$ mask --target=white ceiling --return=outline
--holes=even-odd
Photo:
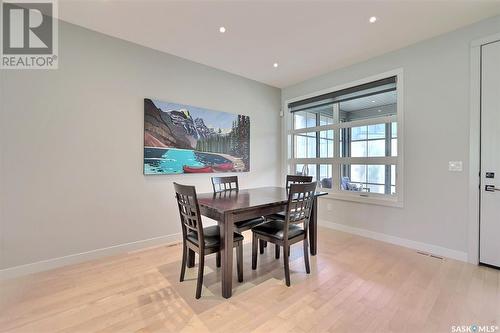
[[[278,87],[285,87],[326,72],[350,65],[478,21],[482,19],[500,14],[500,1],[461,0],[435,1],[378,1],[374,0],[328,1],[317,2],[309,1],[165,1],[155,0],[59,0],[59,17],[66,21],[146,46]],[[380,19],[374,24],[367,23],[370,16],[376,16]],[[224,34],[219,33],[219,26],[225,26],[228,31]],[[274,61],[279,63],[279,68],[273,68]]]

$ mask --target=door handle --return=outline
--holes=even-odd
[[[485,191],[491,192],[500,191],[500,189],[495,187],[495,185],[485,185]]]

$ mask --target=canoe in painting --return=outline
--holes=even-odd
[[[227,162],[229,163],[225,163],[214,165],[213,164],[213,168],[215,171],[224,172],[232,171],[234,168],[234,164],[231,162]]]
[[[213,168],[211,166],[207,166],[195,167],[184,165],[183,168],[184,173],[211,173],[213,172]]]

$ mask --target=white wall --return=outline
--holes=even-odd
[[[211,191],[210,175],[146,176],[142,175],[143,137],[143,98],[148,97],[194,105],[222,111],[249,115],[251,120],[251,172],[238,174],[241,188],[279,184],[281,174],[276,166],[280,164],[280,90],[254,81],[61,22],[59,26],[59,70],[1,71],[1,115],[0,224],[1,240],[0,267],[5,275],[42,269],[136,247],[174,240],[180,229],[172,185],[173,181],[195,185],[199,192]],[[148,242],[75,256],[70,255],[153,238],[157,239]],[[50,261],[8,270],[4,269],[42,261]],[[65,256],[71,257],[53,261],[49,260]]]
[[[467,255],[468,191],[470,63],[470,45],[473,40],[500,32],[500,16],[479,23],[337,71],[314,78],[282,90],[282,101],[331,87],[347,83],[399,68],[404,69],[404,91],[405,175],[405,197],[404,208],[395,208],[327,199],[321,199],[319,206],[319,217],[326,224],[336,224],[340,228],[395,242],[408,240],[407,244],[418,247],[424,247],[443,254],[465,259]],[[464,171],[460,173],[448,172],[448,161],[464,161]]]

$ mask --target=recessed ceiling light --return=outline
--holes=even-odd
[[[279,65],[276,61],[273,65],[274,68],[277,68]]]
[[[225,33],[226,32],[226,28],[223,26],[222,25],[219,29],[220,34],[221,33]]]
[[[371,23],[375,23],[377,21],[377,17],[373,16],[369,18],[369,22]]]
[[[374,103],[377,101],[373,100],[370,102]]]

